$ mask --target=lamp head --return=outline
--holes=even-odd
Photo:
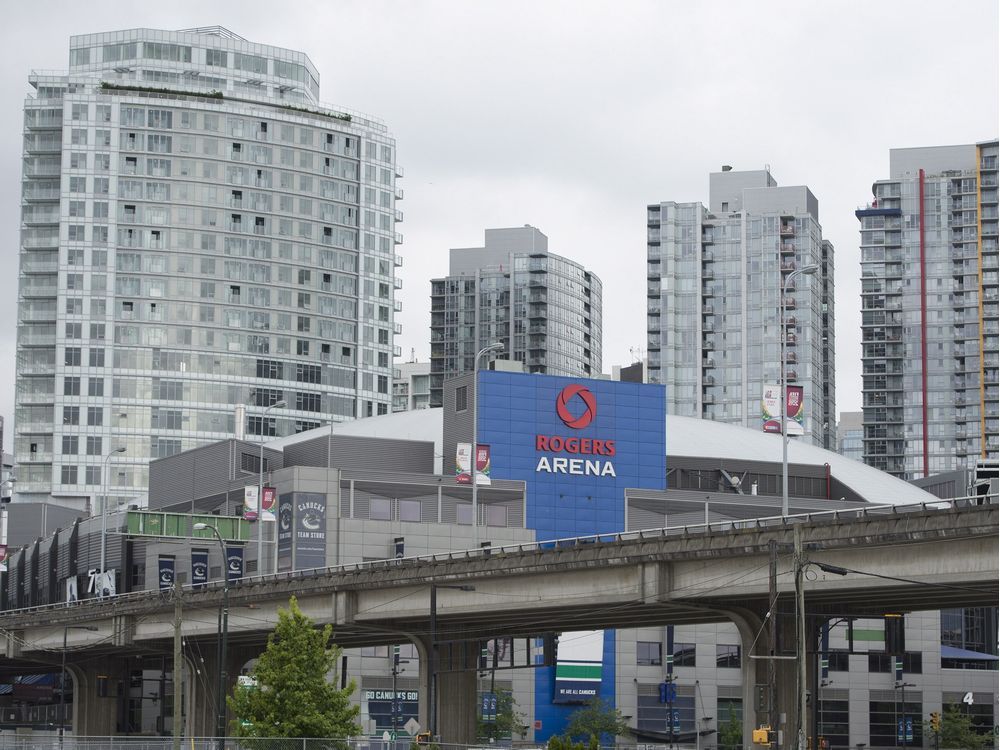
[[[208,524],[201,522],[197,522],[193,524],[193,529],[198,531],[203,530],[210,528]]]
[[[112,453],[116,453],[120,454],[121,453],[125,453],[127,449],[124,447],[120,447],[113,450]]]
[[[283,399],[272,404],[270,408],[283,408],[287,406],[287,401]]]
[[[804,266],[801,270],[802,275],[813,275],[819,270],[820,266],[816,264],[811,264]]]

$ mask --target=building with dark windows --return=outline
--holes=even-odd
[[[451,249],[448,277],[431,281],[431,333],[430,406],[440,406],[444,381],[472,370],[476,351],[497,340],[505,345],[500,357],[522,363],[525,372],[576,377],[595,377],[601,374],[602,311],[600,279],[582,265],[548,251],[548,238],[539,230],[529,225],[516,228],[486,229],[484,247]]]
[[[860,224],[862,263],[862,353],[865,462],[901,478],[916,479],[974,466],[978,458],[998,458],[998,421],[1000,417],[998,279],[998,141],[975,144],[889,150],[889,177],[874,182],[872,203],[855,211]]]
[[[443,408],[416,410],[334,425],[269,441],[264,448],[264,479],[287,509],[290,528],[298,529],[311,519],[310,536],[279,541],[276,557],[269,522],[261,542],[239,517],[248,485],[257,487],[260,445],[231,438],[152,462],[148,510],[114,513],[108,561],[122,592],[160,588],[164,568],[181,584],[192,584],[200,561],[210,582],[220,578],[223,568],[219,548],[183,525],[205,518],[230,528],[242,576],[313,569],[472,549],[481,544],[496,548],[576,535],[688,526],[693,534],[705,520],[732,523],[779,514],[781,463],[775,440],[762,432],[713,421],[663,414],[663,387],[632,382],[562,378],[504,372],[480,372],[478,393],[470,373],[447,382]],[[904,618],[905,654],[901,681],[887,652],[883,620],[831,621],[821,644],[829,663],[819,664],[819,723],[830,748],[892,748],[899,716],[924,717],[973,693],[972,715],[988,730],[996,720],[996,607],[961,612],[907,612]],[[611,631],[564,632],[557,657],[595,655],[588,678],[625,715],[638,743],[666,744],[673,725],[681,746],[694,747],[735,719],[756,716],[744,685],[755,674],[747,654],[752,638],[729,621],[704,624],[661,623]],[[936,497],[873,468],[807,443],[790,444],[791,512],[861,511],[873,502],[936,503]],[[63,603],[69,580],[84,599],[97,558],[100,520],[89,518],[13,551],[2,589],[6,608]],[[511,689],[529,728],[525,739],[536,744],[561,731],[567,714],[576,706],[558,666],[497,672],[495,688]],[[363,733],[375,738],[390,730],[395,645],[387,641],[347,650],[347,674],[357,680]],[[147,650],[123,661],[122,673],[138,688],[122,696],[122,707],[139,731],[170,733],[171,677],[162,657]],[[458,444],[471,434],[470,404],[479,401],[479,440],[491,448],[491,484],[478,488],[479,529],[472,528],[471,486],[456,482],[452,461]],[[398,652],[409,663],[396,680],[401,724],[417,716],[419,702],[426,700],[417,645],[403,641]],[[18,690],[0,712],[0,731],[31,725],[31,716],[55,716],[52,701]],[[178,535],[164,539],[146,531],[148,514],[183,519]],[[669,675],[676,689],[669,714],[659,689]],[[0,663],[0,693],[17,678]],[[910,746],[923,746],[921,721],[915,721]],[[187,687],[196,698],[205,683],[203,676]],[[489,692],[489,677],[477,682],[479,693]]]
[[[836,446],[834,300],[834,256],[832,244],[823,238],[817,199],[806,186],[779,187],[768,170],[736,171],[727,166],[710,175],[709,204],[667,201],[647,206],[647,338],[649,381],[667,385],[667,412],[762,429],[762,399],[765,386],[779,385],[783,336],[784,346],[788,384],[804,388],[803,438],[797,438],[832,450]],[[787,281],[786,319],[781,321],[781,297]],[[791,274],[814,265],[819,268],[814,275]]]
[[[306,54],[247,41],[219,26],[181,31],[138,29],[71,37],[67,73],[32,73],[25,103],[15,428],[19,497],[30,502],[49,498],[75,508],[93,507],[97,495],[142,504],[148,487],[148,462],[241,432],[233,407],[245,404],[249,439],[268,438],[389,411],[399,279],[396,146],[385,124],[372,117],[320,103],[319,73]]]

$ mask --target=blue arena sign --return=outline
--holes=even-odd
[[[665,388],[655,385],[489,371],[478,373],[478,442],[490,446],[491,477],[526,482],[527,523],[540,541],[625,530],[625,492],[626,488],[666,489],[665,425]],[[613,702],[615,694],[615,633],[609,630],[597,636],[594,675],[583,685],[557,679],[556,669],[546,668],[535,670],[535,717],[546,728],[534,735],[537,742],[561,731],[574,704],[598,695]],[[572,667],[559,655],[559,669]]]

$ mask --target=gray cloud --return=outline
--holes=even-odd
[[[403,353],[428,358],[429,279],[447,271],[447,248],[479,244],[485,227],[533,224],[550,236],[550,249],[585,263],[604,280],[605,368],[630,361],[629,349],[645,343],[645,205],[662,200],[707,200],[708,173],[727,163],[741,170],[769,165],[780,184],[808,184],[819,199],[824,234],[836,246],[837,358],[838,410],[860,409],[860,326],[856,206],[869,200],[871,181],[887,175],[890,147],[972,142],[997,135],[997,4],[987,0],[942,5],[934,2],[716,3],[621,2],[320,2],[289,4],[254,2],[177,2],[161,9],[121,2],[68,3],[48,1],[11,5],[2,34],[0,138],[0,229],[8,271],[0,281],[0,315],[10,323],[0,329],[0,413],[12,420],[22,102],[29,70],[65,68],[70,34],[140,26],[172,29],[220,23],[249,39],[306,51],[318,65],[324,100],[384,118],[398,140],[400,161],[406,168],[403,235]]]

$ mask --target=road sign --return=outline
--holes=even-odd
[[[405,731],[412,736],[415,736],[420,730],[421,726],[417,720],[411,717],[404,725]]]

